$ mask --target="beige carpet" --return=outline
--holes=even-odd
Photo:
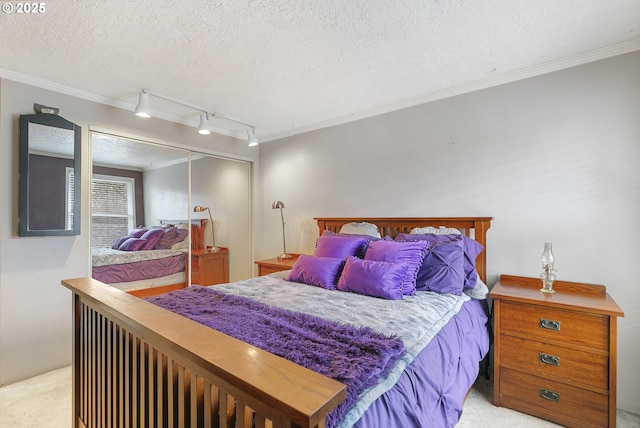
[[[0,388],[0,428],[67,428],[71,426],[71,368],[66,367],[20,382]],[[557,427],[558,425],[508,409],[495,407],[491,403],[493,391],[491,382],[481,378],[476,383],[465,403],[463,415],[456,427],[469,428],[481,428],[488,427],[495,428],[532,427],[536,428]],[[640,428],[640,416],[618,410],[617,428]]]

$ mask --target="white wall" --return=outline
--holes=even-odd
[[[229,281],[239,281],[253,276],[253,257],[251,228],[252,186],[251,163],[210,156],[195,155],[191,161],[191,203],[187,196],[189,165],[185,163],[149,170],[144,173],[145,212],[147,226],[158,224],[158,219],[187,219],[190,207],[201,205],[209,207],[215,226],[215,237],[217,246],[229,248]],[[211,229],[207,223],[204,233],[205,245],[211,245]],[[208,213],[192,213],[192,219],[209,219]]]
[[[192,205],[204,205],[210,208],[215,227],[216,245],[229,248],[229,281],[238,281],[252,277],[254,271],[252,253],[251,227],[251,200],[252,196],[251,185],[251,164],[244,162],[240,162],[207,156],[192,161],[191,167],[192,179]],[[207,224],[205,232],[205,244],[210,245],[210,230]]]
[[[89,173],[91,160],[89,150],[89,128],[111,129],[127,135],[132,135],[194,148],[207,153],[223,153],[229,156],[252,160],[256,160],[258,152],[257,148],[247,148],[246,142],[219,135],[201,136],[193,128],[157,119],[142,120],[130,112],[12,81],[0,79],[0,384],[6,384],[70,364],[71,360],[71,293],[59,284],[62,279],[90,275],[90,198]],[[33,103],[59,107],[61,116],[81,126],[83,147],[82,172],[82,234],[74,237],[40,237],[18,238],[17,233],[18,195],[18,115],[33,113]]]
[[[553,242],[559,279],[604,284],[625,312],[618,325],[618,407],[640,414],[640,373],[637,369],[640,340],[640,294],[635,271],[639,260],[637,223],[640,218],[640,51],[598,62],[293,137],[260,145],[261,204],[264,209],[260,257],[274,257],[282,248],[279,213],[267,209],[276,198],[285,202],[289,251],[311,252],[317,231],[313,216],[494,216],[488,235],[488,281],[491,286],[501,273],[538,276],[543,242]]]

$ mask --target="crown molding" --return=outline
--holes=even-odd
[[[295,135],[343,124],[419,105],[434,101],[526,79],[620,55],[640,50],[640,38],[629,41],[567,57],[537,65],[500,74],[470,82],[431,92],[418,96],[329,120],[267,136],[261,137],[261,143],[289,137]]]
[[[612,57],[640,50],[640,37],[625,42],[567,57],[537,65],[496,75],[471,82],[434,91],[418,96],[355,113],[270,135],[259,137],[262,143],[347,123],[446,98],[521,80]],[[135,104],[99,95],[18,72],[0,68],[0,78],[6,79],[68,95],[78,98],[130,111],[135,111]],[[152,110],[153,117],[198,128],[198,123],[186,120],[182,117]],[[212,128],[212,132],[232,137],[239,138],[237,134],[228,130],[217,128]]]

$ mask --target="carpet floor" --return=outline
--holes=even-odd
[[[66,367],[0,388],[0,428],[67,428],[71,426],[71,367]],[[479,377],[466,400],[462,417],[456,427],[467,428],[482,428],[486,427],[497,428],[528,427],[537,428],[558,427],[558,425],[512,410],[493,406],[492,401],[493,390],[491,382]],[[617,428],[640,428],[640,416],[618,409],[617,416]]]

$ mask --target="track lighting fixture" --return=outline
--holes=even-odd
[[[139,94],[139,101],[137,105],[135,110],[135,114],[140,117],[146,118],[150,118],[148,99],[148,94],[144,91]]]
[[[211,133],[211,127],[209,121],[209,117],[213,117],[217,119],[230,121],[247,127],[247,138],[249,146],[256,146],[259,142],[255,134],[255,126],[233,118],[226,115],[220,112],[215,111],[212,113],[208,113],[211,111],[158,94],[150,92],[143,89],[139,95],[139,101],[135,109],[135,114],[141,117],[151,117],[149,106],[149,96],[151,96],[199,111],[200,111],[200,120],[198,130],[199,134],[208,135]]]
[[[203,135],[209,135],[211,132],[209,128],[208,117],[208,113],[201,113],[200,116],[200,123],[198,128],[198,132]]]
[[[251,129],[247,129],[248,145],[250,147],[257,146],[259,142],[255,134],[255,130],[254,127],[249,128]]]

